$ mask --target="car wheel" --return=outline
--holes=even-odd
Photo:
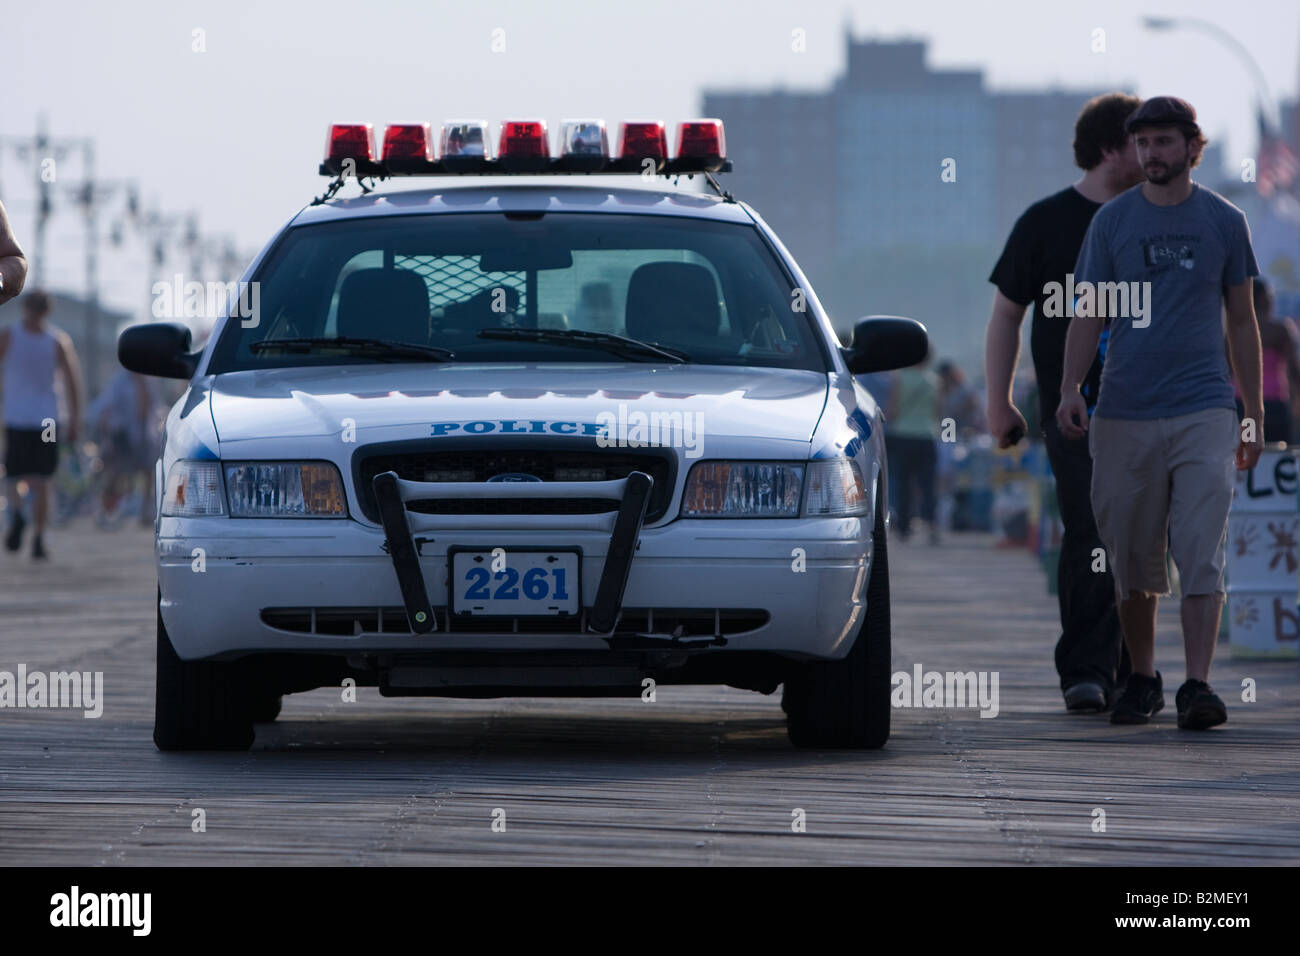
[[[873,537],[873,561],[868,585],[866,617],[850,652],[843,660],[810,662],[803,665],[786,679],[782,700],[790,740],[798,748],[829,748],[873,749],[883,747],[889,735],[891,711],[891,625],[887,549],[883,508],[878,505]]]
[[[184,661],[177,655],[166,630],[159,610],[157,617],[157,656],[154,743],[162,751],[213,750],[247,750],[254,740],[253,717],[248,700],[248,683],[238,662]]]

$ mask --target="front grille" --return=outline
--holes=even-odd
[[[611,499],[585,498],[561,499],[529,498],[494,499],[427,499],[408,502],[408,510],[419,513],[453,515],[478,514],[524,514],[533,515],[596,514],[618,510],[618,502]]]
[[[651,523],[666,514],[672,494],[673,462],[670,454],[635,454],[612,452],[597,447],[583,450],[512,449],[463,449],[457,450],[390,452],[367,455],[364,448],[357,453],[362,456],[356,470],[358,498],[367,517],[378,522],[372,482],[375,476],[391,470],[404,480],[424,482],[482,482],[501,474],[525,474],[547,481],[602,481],[623,479],[634,471],[644,472],[654,479],[645,521]],[[408,501],[407,508],[413,512],[429,514],[596,514],[618,510],[617,501],[595,498],[527,499],[490,498],[486,499],[432,499]]]
[[[759,609],[717,609],[627,608],[622,611],[616,631],[675,635],[682,638],[740,634],[760,628],[769,621],[769,612]],[[336,636],[353,636],[365,633],[411,634],[403,607],[379,607],[266,608],[261,611],[261,620],[270,627],[292,632]],[[585,613],[578,618],[562,616],[489,618],[480,616],[459,615],[449,619],[446,606],[433,609],[440,633],[585,634]]]

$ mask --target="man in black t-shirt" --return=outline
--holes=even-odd
[[[1026,309],[1032,302],[1031,351],[1038,384],[1039,419],[1053,473],[1064,530],[1058,566],[1058,589],[1062,634],[1056,646],[1055,661],[1068,710],[1097,713],[1109,708],[1128,676],[1129,664],[1114,602],[1114,582],[1103,558],[1096,558],[1094,549],[1102,549],[1090,501],[1092,463],[1086,443],[1064,439],[1053,417],[1059,403],[1068,315],[1057,314],[1091,219],[1103,203],[1145,179],[1123,122],[1142,102],[1135,96],[1114,93],[1090,99],[1077,118],[1073,145],[1076,163],[1085,173],[1075,184],[1030,206],[1017,221],[990,278],[996,287],[986,342],[987,413],[990,433],[1003,449],[1015,444],[1027,429],[1025,419],[1011,401],[1012,383],[1020,349],[1020,330]],[[1101,372],[1101,359],[1095,360],[1081,389],[1091,410],[1097,399]]]

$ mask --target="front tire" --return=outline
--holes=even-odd
[[[185,661],[177,655],[166,630],[159,609],[157,617],[157,660],[154,741],[160,751],[221,750],[248,750],[254,739],[253,716],[249,703],[249,684],[239,662]]]
[[[867,593],[866,617],[849,654],[843,660],[806,662],[786,679],[781,706],[786,711],[788,736],[795,747],[803,749],[876,749],[883,746],[889,737],[891,710],[891,624],[887,548],[882,502],[878,504],[873,539],[873,558]]]

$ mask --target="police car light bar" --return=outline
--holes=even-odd
[[[670,157],[664,123],[660,121],[631,121],[620,123],[618,155],[610,156],[605,123],[598,119],[563,120],[560,130],[559,156],[552,156],[544,120],[512,120],[501,123],[497,153],[494,157],[486,120],[455,120],[442,123],[436,151],[428,123],[389,124],[383,134],[381,151],[376,159],[374,128],[369,124],[333,124],[328,132],[325,159],[318,168],[321,175],[343,177],[382,177],[414,175],[578,173],[641,173],[649,171],[664,175],[729,172],[733,164],[726,158],[723,125],[719,119],[696,119],[679,123],[676,155]]]

